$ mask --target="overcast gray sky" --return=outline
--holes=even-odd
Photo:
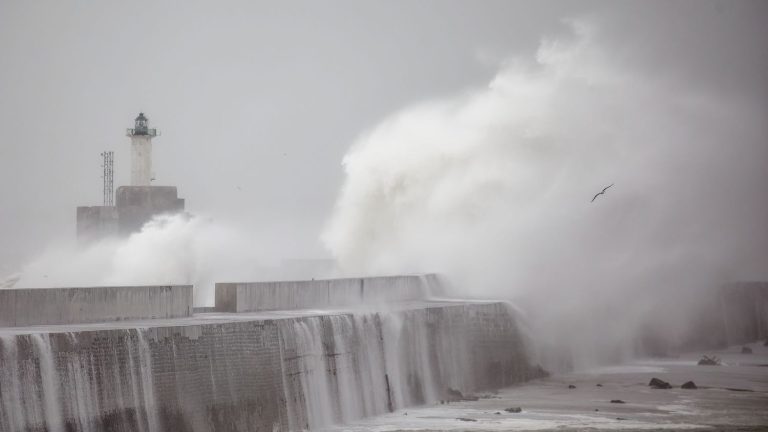
[[[542,37],[569,31],[562,18],[587,16],[604,28],[611,52],[642,73],[659,75],[671,84],[724,93],[768,114],[768,2],[658,1],[629,2],[475,1],[257,1],[132,1],[0,1],[0,273],[12,270],[41,251],[48,243],[74,237],[76,206],[101,204],[100,151],[116,151],[116,185],[129,183],[129,139],[123,135],[139,111],[144,111],[163,135],[155,141],[154,164],[158,184],[177,185],[189,211],[249,223],[270,244],[285,239],[280,255],[296,257],[327,256],[317,237],[329,216],[343,178],[341,159],[355,138],[394,111],[412,103],[456,94],[486,84],[507,57],[535,52]]]

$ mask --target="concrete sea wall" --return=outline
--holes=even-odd
[[[418,275],[300,281],[257,282],[243,283],[217,283],[215,293],[215,310],[222,312],[242,312],[312,308],[331,308],[358,305],[374,305],[392,302],[426,299],[438,285],[436,274]]]
[[[175,285],[170,286],[99,287],[79,288],[0,289],[0,327],[11,327],[37,325],[85,323],[151,318],[173,318],[190,316],[193,308],[192,285]]]
[[[449,387],[468,393],[505,386],[529,378],[537,372],[530,366],[514,313],[504,303],[439,303],[412,306],[386,312],[351,312],[323,315],[265,313],[233,316],[228,322],[220,313],[182,319],[158,326],[116,328],[82,327],[44,332],[0,331],[0,431],[260,431],[312,429],[417,404],[433,403],[445,397]]]

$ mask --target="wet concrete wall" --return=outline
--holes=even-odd
[[[137,329],[98,329],[69,332],[0,334],[0,430],[25,431],[262,431],[316,429],[326,425],[423,403],[433,403],[447,397],[448,387],[469,393],[503,386],[533,377],[537,371],[530,367],[514,314],[503,303],[465,304],[430,304],[395,312],[369,312],[215,322]]]
[[[172,318],[190,316],[192,312],[193,291],[191,285],[175,285],[171,286],[92,287],[74,288],[51,288],[5,289],[0,290],[0,327],[12,327],[37,325],[87,323],[152,318]]]
[[[217,283],[215,289],[215,310],[222,312],[242,312],[272,310],[285,310],[311,308],[330,308],[357,305],[372,305],[390,302],[427,299],[439,285],[434,274],[418,275],[320,280],[237,283]]]

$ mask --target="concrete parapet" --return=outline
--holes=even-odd
[[[430,296],[431,287],[438,286],[435,282],[436,276],[432,274],[422,275],[393,276],[301,281],[255,282],[233,283],[217,283],[215,289],[215,311],[220,312],[244,312],[317,308],[328,308],[424,299]]]
[[[191,285],[175,285],[171,286],[133,286],[111,287],[0,289],[0,327],[14,327],[38,325],[86,323],[155,318],[173,318],[191,316],[193,309],[193,290]]]

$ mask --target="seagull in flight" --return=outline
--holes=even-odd
[[[591,201],[592,202],[600,195],[604,194],[606,191],[608,189],[614,185],[613,182],[612,184],[606,187],[600,192],[595,195]]]

